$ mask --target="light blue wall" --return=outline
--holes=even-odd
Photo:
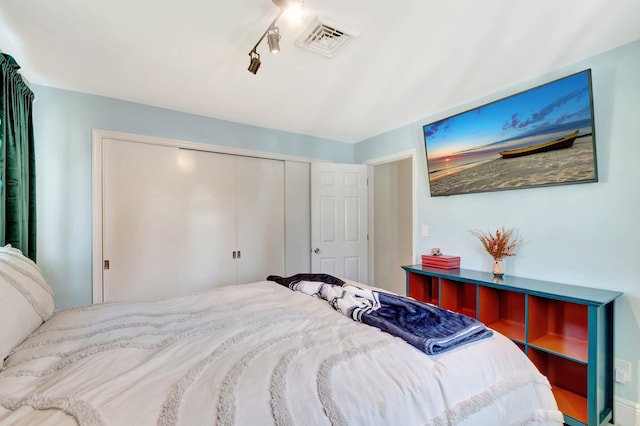
[[[54,288],[56,309],[87,304],[92,302],[91,239],[91,181],[92,129],[94,128],[227,146],[351,164],[354,160],[354,145],[324,139],[234,123],[107,98],[36,85],[33,89],[37,96],[34,106],[34,123],[37,165],[38,261],[46,279]]]
[[[432,247],[441,247],[444,253],[460,255],[463,268],[490,270],[492,258],[486,255],[477,239],[469,233],[468,229],[493,230],[503,225],[518,227],[529,242],[519,250],[517,256],[506,259],[506,274],[622,291],[626,295],[615,303],[615,357],[630,361],[632,365],[632,383],[615,385],[615,394],[633,402],[639,402],[640,335],[640,139],[638,130],[640,123],[640,40],[517,86],[494,94],[356,144],[356,162],[362,162],[414,148],[418,150],[417,223],[413,233],[417,239],[417,254],[425,253]],[[421,129],[424,125],[497,99],[587,68],[592,68],[599,182],[595,183],[431,198],[426,177],[426,161]],[[419,237],[421,224],[429,224],[429,237]]]

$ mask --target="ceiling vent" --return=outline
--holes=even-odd
[[[330,58],[334,56],[353,38],[358,36],[358,33],[341,28],[334,23],[323,17],[316,17],[300,36],[296,39],[296,45],[303,48]]]

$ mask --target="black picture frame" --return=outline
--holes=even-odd
[[[591,70],[587,69],[423,126],[429,185],[431,197],[518,189],[545,186],[598,182]]]

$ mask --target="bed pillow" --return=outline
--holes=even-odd
[[[42,276],[40,269],[33,261],[24,256],[20,250],[8,245],[0,248],[0,369],[6,356],[44,322],[51,316],[54,307],[53,292]]]

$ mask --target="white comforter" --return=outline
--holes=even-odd
[[[548,382],[513,343],[501,335],[470,344],[439,356],[427,356],[400,339],[340,315],[324,302],[290,290],[270,281],[212,290],[206,293],[150,303],[103,304],[58,312],[10,355],[0,373],[0,424],[49,425],[83,424],[92,425],[209,425],[213,424],[264,425],[270,424],[321,425],[415,425],[438,424],[497,425],[524,424],[562,424]]]

